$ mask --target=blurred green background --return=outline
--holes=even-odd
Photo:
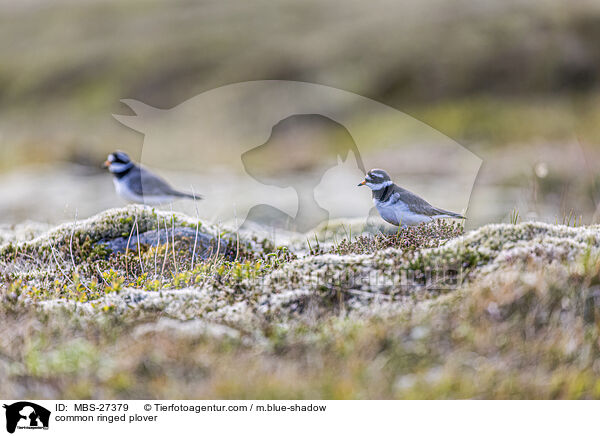
[[[94,175],[107,153],[119,147],[138,157],[144,138],[113,120],[111,113],[130,113],[118,100],[130,97],[160,108],[170,108],[199,93],[231,83],[251,80],[274,79],[308,81],[347,90],[376,100],[410,114],[462,144],[485,160],[472,197],[472,209],[478,213],[476,222],[506,219],[515,207],[522,217],[561,222],[572,213],[587,222],[596,222],[596,206],[599,200],[597,168],[600,160],[600,2],[593,0],[562,1],[558,0],[414,1],[232,1],[0,0],[0,222],[16,222],[20,220],[58,221],[66,217],[48,212],[52,197],[70,188],[68,178],[39,200],[35,193],[72,171]],[[96,192],[113,193],[109,178],[104,176]],[[433,170],[444,162],[431,162]]]

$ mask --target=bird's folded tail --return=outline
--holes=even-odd
[[[185,198],[193,199],[198,200],[202,200],[203,198],[203,196],[199,194],[193,194],[186,192],[178,191],[174,191],[174,194],[180,197]]]
[[[438,218],[450,218],[463,219],[467,219],[466,217],[460,214],[448,211],[441,209],[435,209],[436,215],[433,217]]]

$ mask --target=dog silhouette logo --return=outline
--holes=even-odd
[[[9,433],[14,433],[16,429],[48,429],[51,412],[45,408],[32,402],[21,401],[8,405],[2,405],[6,410],[6,428]]]
[[[338,164],[337,157],[345,161],[352,152],[360,175],[366,172],[360,153],[351,135],[345,127],[327,117],[317,114],[300,114],[291,116],[277,123],[272,129],[270,136],[266,142],[242,154],[241,158],[247,174],[262,183],[283,188],[291,187],[296,191],[298,199],[298,207],[296,215],[292,217],[280,210],[265,204],[257,205],[250,209],[246,220],[269,225],[273,227],[294,231],[305,232],[328,220],[329,211],[321,207],[315,199],[315,189],[320,183],[325,173]],[[314,173],[309,177],[298,177],[298,172],[312,167]]]

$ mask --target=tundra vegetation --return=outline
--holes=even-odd
[[[40,398],[442,398],[600,398],[600,249],[600,227],[555,225],[534,222],[489,225],[464,233],[460,225],[444,222],[401,230],[391,235],[365,234],[278,247],[266,240],[200,222],[185,216],[131,206],[48,230],[4,227],[0,252],[0,372],[3,381],[0,396]]]

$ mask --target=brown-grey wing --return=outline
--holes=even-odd
[[[165,195],[180,196],[186,195],[174,189],[163,179],[159,176],[143,168],[135,166],[128,175],[129,188],[137,194],[145,196],[163,196]]]
[[[436,216],[445,215],[457,218],[464,218],[462,215],[439,208],[433,206],[425,200],[418,196],[406,190],[402,190],[393,194],[400,200],[409,206],[412,211],[419,214],[432,217]]]
[[[403,189],[393,193],[392,195],[393,202],[400,201],[407,205],[414,213],[427,216],[432,216],[439,215],[439,210],[435,208],[425,200],[415,194]]]

